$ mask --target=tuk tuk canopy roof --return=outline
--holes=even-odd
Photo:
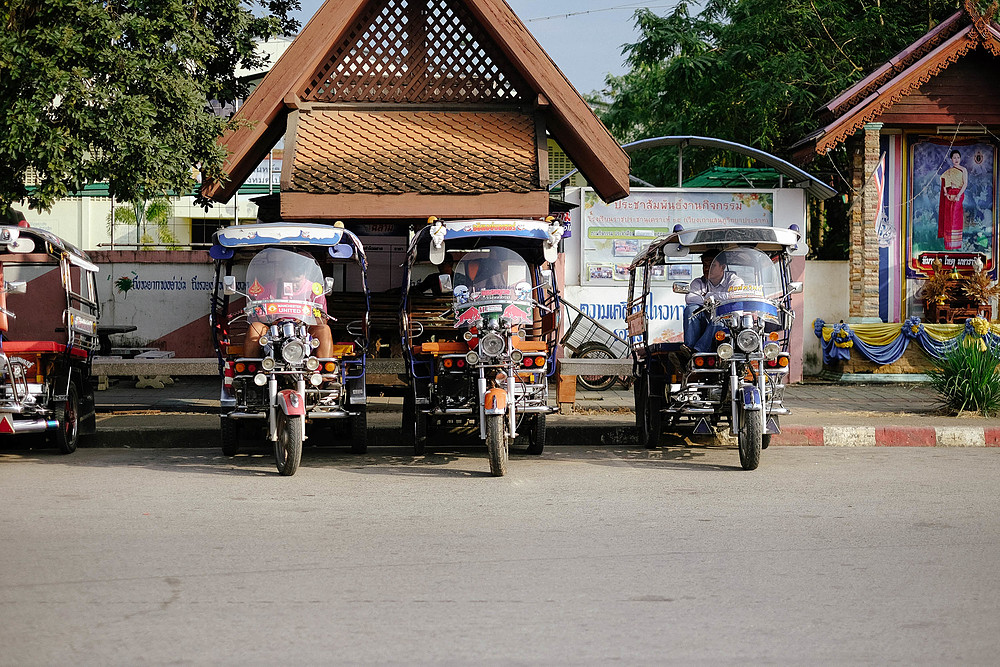
[[[56,259],[60,257],[65,253],[73,264],[92,272],[96,272],[100,269],[91,261],[88,254],[71,243],[48,231],[43,229],[10,225],[0,225],[0,246],[4,251],[18,254],[45,253]],[[34,244],[34,249],[26,253],[23,245],[19,250],[18,243],[21,239],[30,239]]]
[[[534,249],[541,255],[545,244],[552,242],[554,226],[562,226],[562,223],[525,219],[471,219],[458,221],[436,221],[418,231],[411,242],[409,252],[422,259],[426,258],[433,231],[440,226],[444,231],[444,242],[459,240],[469,241],[469,248],[499,243],[523,250]]]
[[[751,245],[765,252],[786,251],[793,255],[805,254],[808,249],[804,243],[800,243],[801,235],[797,229],[789,228],[754,226],[713,226],[697,228],[682,229],[655,240],[641,253],[635,259],[631,265],[631,270],[643,264],[662,264],[669,257],[684,257],[692,253],[702,253],[712,248],[722,249],[733,246]]]

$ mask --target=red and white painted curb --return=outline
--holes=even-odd
[[[872,447],[891,446],[930,447],[1000,447],[1000,427],[968,427],[956,426],[934,427],[908,426],[804,426],[788,425],[782,427],[782,432],[772,437],[772,445],[798,446]]]

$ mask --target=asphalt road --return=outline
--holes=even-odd
[[[704,447],[659,451],[580,447],[548,449],[541,458],[513,457],[507,478],[489,478],[484,452],[460,449],[414,460],[405,450],[382,449],[374,457],[308,449],[294,478],[278,477],[269,456],[224,458],[214,449],[89,449],[72,455],[0,451],[0,665],[443,663],[821,663],[994,664],[1000,649],[1000,493],[1000,449],[889,448],[885,449],[771,448],[756,472],[740,471],[735,449]]]

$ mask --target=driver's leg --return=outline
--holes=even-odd
[[[261,347],[259,343],[259,339],[267,330],[267,326],[261,322],[251,322],[244,339],[243,357],[258,358],[261,356]]]
[[[690,348],[695,349],[697,342],[703,335],[706,327],[707,322],[703,315],[696,315],[692,314],[702,306],[698,304],[690,304],[685,306],[683,318],[684,336],[684,344]]]
[[[315,353],[318,358],[327,358],[331,357],[333,344],[332,333],[329,326],[325,324],[317,324],[309,327],[309,332],[311,336],[318,339],[320,344]]]

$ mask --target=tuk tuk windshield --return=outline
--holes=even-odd
[[[470,307],[475,307],[480,314],[492,313],[503,314],[509,319],[521,321],[527,316],[523,308],[516,308],[516,313],[506,307],[514,304],[530,308],[531,296],[531,274],[527,262],[517,253],[509,248],[490,246],[467,252],[455,265],[453,294],[456,314],[463,312]]]
[[[782,291],[782,285],[779,274],[773,262],[767,254],[754,248],[738,248],[721,251],[716,257],[709,268],[706,276],[709,286],[718,286],[722,289],[710,289],[710,293],[723,303],[735,301],[760,300],[769,300],[780,298]]]
[[[248,319],[269,324],[282,319],[294,319],[311,326],[325,322],[327,307],[324,292],[324,279],[321,268],[311,256],[279,248],[268,248],[258,253],[251,261],[247,269],[247,293],[250,298],[247,307]]]

